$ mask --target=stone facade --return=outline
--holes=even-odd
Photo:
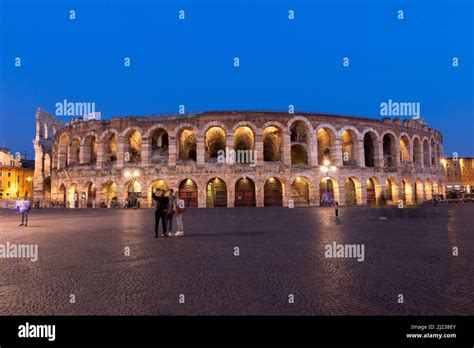
[[[89,207],[110,206],[113,202],[122,205],[130,195],[138,196],[141,208],[152,206],[151,191],[157,188],[172,188],[182,196],[188,205],[197,207],[294,205],[298,206],[317,205],[338,201],[340,205],[396,204],[402,199],[407,205],[431,199],[434,194],[444,194],[445,179],[440,160],[442,156],[442,135],[419,121],[392,119],[381,120],[323,114],[263,112],[205,112],[200,114],[113,118],[109,120],[77,121],[64,123],[38,108],[35,146],[36,162],[34,182],[34,195],[45,207],[52,201],[71,207]],[[255,156],[256,161],[249,163],[221,163],[219,150],[234,149]]]

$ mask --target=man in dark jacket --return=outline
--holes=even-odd
[[[169,202],[169,198],[164,196],[165,192],[162,190],[157,190],[151,194],[153,199],[156,203],[155,218],[155,238],[159,238],[158,237],[159,222],[161,218],[163,236],[168,237],[166,232],[167,222],[167,213]],[[160,195],[158,196],[154,193],[158,193],[160,191]]]

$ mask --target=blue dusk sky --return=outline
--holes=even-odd
[[[344,0],[280,1],[276,0],[194,1],[78,1],[0,0],[0,144],[33,157],[32,139],[35,133],[35,111],[38,106],[54,114],[55,104],[64,100],[75,102],[95,102],[96,110],[104,113],[105,117],[176,113],[181,103],[189,113],[218,110],[286,111],[291,103],[296,111],[341,114],[381,119],[380,104],[389,100],[420,103],[421,115],[428,125],[443,132],[445,156],[457,151],[460,156],[474,156],[473,1],[469,0]],[[124,57],[131,57],[131,67],[124,67]],[[288,20],[288,10],[294,10],[294,20]],[[178,19],[180,9],[185,11],[185,20]],[[234,67],[234,57],[240,58],[240,67]],[[349,67],[343,67],[343,57],[349,58]],[[75,10],[75,20],[70,20],[70,10]],[[458,58],[458,67],[453,66],[453,57]],[[399,10],[403,11],[403,20],[399,20]],[[17,56],[22,66],[15,66]]]

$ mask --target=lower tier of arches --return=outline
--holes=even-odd
[[[364,177],[347,174],[327,177],[304,172],[292,174],[290,178],[270,173],[259,176],[234,176],[218,175],[178,177],[155,175],[135,178],[117,177],[101,177],[85,179],[56,180],[49,178],[45,180],[41,191],[35,189],[35,200],[40,200],[42,206],[62,206],[74,208],[109,207],[125,206],[127,204],[142,207],[153,207],[151,195],[156,189],[167,191],[171,189],[184,200],[187,207],[215,208],[224,207],[269,207],[280,206],[285,207],[320,206],[329,206],[337,202],[342,206],[401,204],[411,205],[430,200],[437,195],[445,196],[445,185],[443,179],[435,176],[425,176],[421,177],[411,176],[372,175]]]

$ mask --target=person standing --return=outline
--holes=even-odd
[[[159,190],[158,189],[154,192],[158,193],[160,191],[160,195],[158,196],[154,193],[152,193],[152,199],[156,202],[155,215],[155,238],[158,238],[159,223],[161,218],[162,228],[162,232],[164,237],[168,237],[166,230],[166,216],[169,200],[164,194],[164,190]]]
[[[167,220],[168,234],[170,235],[172,231],[173,224],[173,220],[175,209],[174,202],[175,204],[175,198],[173,189],[170,189],[169,192],[169,200],[167,212]]]
[[[182,218],[185,210],[185,204],[184,200],[179,198],[179,194],[175,200],[175,207],[176,217],[177,227],[177,231],[174,236],[183,236],[184,234],[184,227]]]
[[[338,209],[339,205],[337,201],[334,203],[335,215],[337,218],[338,216]]]
[[[18,226],[24,226],[26,227],[28,223],[28,212],[30,208],[30,203],[26,197],[21,200],[17,201],[17,208],[19,211],[21,215],[21,224]]]

